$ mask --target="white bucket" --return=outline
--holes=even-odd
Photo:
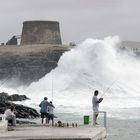
[[[8,123],[6,119],[5,121],[5,117],[2,113],[0,116],[0,134],[2,132],[6,132],[8,129]]]

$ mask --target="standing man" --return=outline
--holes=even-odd
[[[97,98],[98,94],[99,94],[98,90],[95,90],[94,93],[94,95],[92,99],[93,112],[95,113],[95,124],[99,124],[96,122],[98,116],[99,108],[99,103],[101,103],[103,99],[104,98]]]
[[[49,105],[48,108],[49,118],[48,119],[48,123],[49,123],[51,119],[52,122],[52,126],[54,126],[54,110],[53,112],[54,109],[55,108]],[[52,101],[49,102],[52,104]]]
[[[44,97],[44,99],[39,105],[39,106],[41,109],[40,110],[42,120],[41,118],[41,121],[42,125],[45,117],[46,119],[46,123],[47,125],[49,116],[48,111],[48,106],[50,106],[54,107],[52,104],[47,101],[49,99],[46,97]]]

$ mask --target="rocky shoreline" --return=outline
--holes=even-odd
[[[0,94],[0,114],[4,114],[4,112],[8,106],[14,105],[15,107],[16,113],[17,111],[16,116],[16,118],[22,119],[20,118],[29,119],[34,119],[40,117],[40,115],[37,111],[36,109],[22,105],[13,103],[13,101],[18,101],[29,100],[29,98],[24,95],[12,94],[14,95],[8,95],[8,93],[3,92],[1,93]]]

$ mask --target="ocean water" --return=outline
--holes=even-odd
[[[93,39],[91,38],[87,39],[77,46],[69,51],[64,53],[61,57],[58,63],[58,67],[54,69],[37,82],[33,82],[29,87],[20,87],[12,89],[4,85],[0,90],[13,94],[17,93],[27,95],[31,100],[24,101],[19,103],[33,107],[39,110],[38,104],[42,101],[46,95],[50,101],[51,100],[55,106],[55,114],[59,117],[57,118],[66,122],[73,122],[83,123],[83,115],[89,115],[92,119],[92,107],[91,100],[95,89],[99,89],[99,97],[103,97],[104,99],[100,106],[100,110],[107,111],[108,121],[108,140],[123,140],[133,138],[130,136],[134,136],[133,139],[138,139],[139,137],[138,131],[140,126],[139,124],[140,116],[140,59],[131,52],[127,51],[123,51],[119,49],[121,42],[120,38],[117,36],[112,37],[107,37],[102,40]]]
[[[140,138],[140,119],[116,119],[108,118],[108,123],[107,136],[107,140],[139,140]]]

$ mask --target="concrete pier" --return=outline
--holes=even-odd
[[[44,125],[21,125],[14,128],[14,131],[8,131],[4,133],[0,133],[0,140],[106,140],[106,129],[102,127],[98,126],[95,127],[91,125],[82,125],[75,127],[69,126],[71,127],[55,127]]]

